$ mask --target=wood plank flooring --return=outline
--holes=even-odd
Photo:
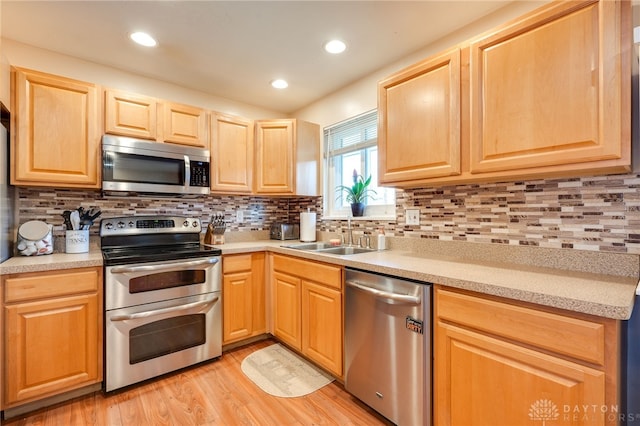
[[[392,425],[388,421],[347,393],[341,385],[335,381],[312,394],[296,398],[277,398],[263,392],[242,373],[240,365],[243,359],[252,352],[275,342],[271,340],[265,340],[224,353],[221,359],[187,369],[106,395],[98,392],[3,422],[5,426],[54,425],[138,426],[149,425],[251,425]]]

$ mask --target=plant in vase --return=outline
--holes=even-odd
[[[376,194],[375,190],[368,188],[371,182],[371,174],[366,180],[361,174],[360,176],[354,168],[353,173],[353,185],[351,186],[339,185],[336,189],[346,193],[346,201],[351,204],[352,215],[355,217],[358,216],[363,216],[364,212],[364,201],[368,198],[373,198],[372,194]]]

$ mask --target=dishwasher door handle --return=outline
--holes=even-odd
[[[400,294],[379,290],[358,282],[354,281],[346,281],[346,285],[353,287],[373,295],[380,298],[384,298],[396,301],[408,303],[418,305],[421,303],[421,298],[419,297],[404,294]]]

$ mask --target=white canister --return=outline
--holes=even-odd
[[[19,254],[25,256],[29,256],[49,254],[53,253],[53,234],[52,232],[53,226],[41,221],[33,220],[35,221],[29,221],[20,226],[18,230],[17,241],[16,247]]]
[[[87,253],[89,250],[89,230],[66,230],[65,241],[66,245],[65,249],[66,253]]]
[[[316,212],[310,212],[308,208],[308,211],[300,214],[300,241],[307,242],[312,242],[316,241]]]

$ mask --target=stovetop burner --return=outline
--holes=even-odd
[[[215,247],[200,245],[200,239],[201,225],[200,220],[181,216],[132,216],[103,219],[100,226],[101,243],[104,262],[106,266],[196,258],[208,257],[221,255],[221,250]]]

